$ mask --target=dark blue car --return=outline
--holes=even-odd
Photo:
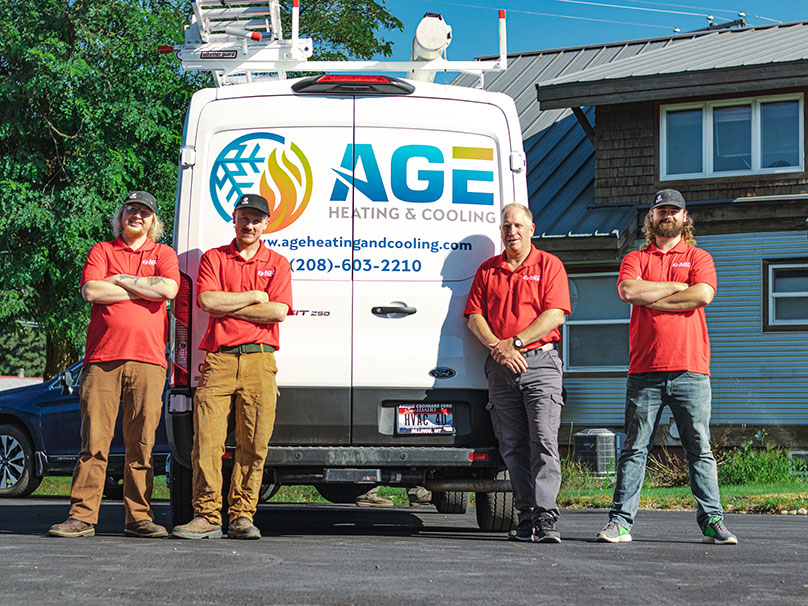
[[[0,391],[0,497],[24,497],[35,491],[45,475],[71,475],[81,447],[81,428],[79,394],[79,379],[82,366],[78,362],[54,378],[39,384]],[[121,498],[125,450],[119,416],[110,450],[107,472],[108,476],[105,495],[114,498]],[[161,419],[153,452],[155,475],[165,473],[166,459],[170,451],[163,420]]]

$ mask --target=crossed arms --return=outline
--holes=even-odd
[[[494,334],[485,318],[480,314],[473,313],[469,315],[467,326],[482,344],[491,350],[491,354],[495,361],[505,366],[515,373],[524,372],[529,367],[521,351],[515,348],[512,339],[500,339]],[[564,312],[560,309],[553,308],[544,311],[527,327],[519,333],[521,341],[526,345],[539,340],[564,322]]]
[[[618,294],[622,300],[632,305],[643,306],[656,310],[673,312],[680,311],[687,311],[704,307],[712,301],[715,295],[715,289],[706,283],[697,283],[691,286],[685,283],[672,281],[668,282],[659,282],[636,279],[630,280],[621,280],[618,286]]]
[[[286,318],[289,307],[284,303],[270,301],[267,292],[258,290],[241,292],[205,291],[198,294],[198,302],[202,310],[214,317],[230,316],[239,319],[257,323],[264,323],[281,322]]]
[[[178,285],[176,281],[162,276],[152,276],[146,277],[117,274],[102,280],[88,280],[82,285],[81,290],[82,297],[88,302],[96,304],[110,304],[128,300],[144,299],[151,301],[162,301],[174,299],[178,290]]]

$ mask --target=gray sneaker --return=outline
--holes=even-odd
[[[597,536],[596,539],[599,542],[617,543],[620,542],[631,542],[632,540],[629,529],[613,521],[609,521]]]
[[[726,527],[721,516],[714,516],[707,524],[703,530],[703,542],[717,544],[738,544],[738,540],[736,536],[729,531]]]
[[[511,541],[528,542],[535,542],[534,529],[533,521],[530,518],[520,521],[516,529],[510,531],[507,538]]]
[[[542,543],[561,543],[561,537],[560,533],[556,528],[556,520],[551,514],[541,513],[535,520],[535,529],[534,533],[535,537],[535,542]]]

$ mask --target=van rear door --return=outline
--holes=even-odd
[[[270,224],[262,239],[271,248],[287,257],[292,267],[295,314],[282,323],[278,359],[282,395],[277,412],[272,445],[345,444],[349,443],[351,367],[351,271],[342,267],[341,258],[350,259],[351,226],[351,215],[328,214],[332,183],[330,167],[353,140],[353,99],[329,99],[293,96],[287,82],[266,87],[267,95],[237,96],[239,87],[218,90],[220,97],[233,93],[234,98],[220,98],[204,106],[199,120],[197,149],[207,149],[193,173],[203,176],[192,184],[192,200],[202,200],[200,217],[189,217],[190,224],[181,231],[194,235],[184,248],[197,259],[188,266],[198,268],[198,258],[204,250],[228,243],[233,239],[232,210],[241,192],[259,193],[268,199],[271,211]],[[207,325],[208,316],[194,305],[194,344],[199,345]],[[198,377],[201,354],[193,366],[193,383]],[[271,94],[282,87],[287,94]]]
[[[502,173],[511,149],[503,111],[493,105],[453,99],[412,97],[357,97],[356,102],[356,185],[354,189],[354,237],[361,246],[355,253],[353,292],[353,374],[352,441],[356,444],[464,445],[490,442],[489,423],[484,409],[486,384],[482,369],[486,352],[466,328],[462,313],[476,267],[499,250],[499,214],[504,192],[514,187],[510,171]]]

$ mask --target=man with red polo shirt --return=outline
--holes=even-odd
[[[617,286],[619,297],[632,305],[629,333],[630,341],[630,364],[627,385],[625,420],[626,439],[619,458],[614,499],[607,524],[597,536],[597,541],[613,543],[632,541],[630,532],[638,507],[648,454],[653,446],[657,426],[664,406],[668,404],[674,417],[687,458],[692,492],[697,502],[697,520],[706,543],[737,544],[737,539],[724,525],[714,456],[711,450],[709,426],[711,409],[710,346],[704,307],[712,302],[717,288],[716,270],[710,253],[696,247],[683,196],[677,190],[667,189],[657,193],[645,221],[646,243],[641,250],[628,253],[621,266]]]
[[[207,251],[201,258],[197,282],[198,306],[210,315],[207,331],[199,348],[207,351],[194,399],[193,494],[194,517],[189,523],[173,528],[173,536],[187,539],[221,538],[222,475],[221,462],[225,449],[228,415],[234,406],[236,447],[229,494],[229,520],[228,537],[239,539],[260,539],[260,531],[252,522],[257,506],[269,441],[274,426],[277,389],[275,378],[277,370],[274,353],[279,347],[279,323],[292,313],[291,268],[286,258],[264,246],[260,238],[270,219],[267,201],[258,194],[245,194],[237,201],[233,215],[236,238],[228,245]]]
[[[470,330],[491,352],[484,365],[489,387],[489,409],[500,452],[509,472],[519,519],[517,528],[509,534],[509,540],[558,543],[562,539],[556,525],[559,515],[556,500],[561,481],[558,435],[562,405],[562,364],[556,347],[560,337],[559,327],[570,310],[569,286],[565,268],[558,257],[535,248],[530,241],[535,229],[530,210],[519,204],[508,204],[503,208],[501,230],[504,252],[485,261],[476,272],[464,312]]]
[[[162,409],[162,395],[167,367],[166,350],[168,331],[165,301],[176,297],[179,282],[178,259],[173,249],[157,242],[163,234],[163,225],[156,213],[156,199],[148,192],[136,191],[128,195],[112,221],[116,240],[94,244],[88,255],[81,279],[81,296],[92,305],[81,383],[81,424],[82,448],[74,470],[68,520],[50,527],[48,535],[59,537],[94,536],[106,475],[108,455],[120,404],[122,411],[122,424],[126,451],[124,474],[125,535],[146,538],[167,537],[167,529],[154,523],[150,502],[153,482],[152,451]]]

